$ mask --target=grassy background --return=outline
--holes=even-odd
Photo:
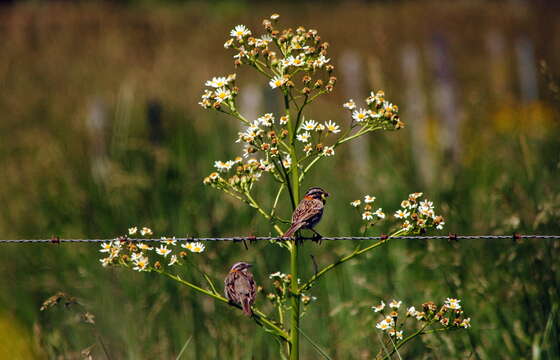
[[[232,143],[239,124],[196,106],[205,79],[235,71],[222,45],[230,28],[242,22],[257,30],[261,19],[278,11],[284,25],[314,27],[328,42],[340,82],[334,93],[309,110],[313,119],[343,121],[348,119],[340,104],[348,98],[363,99],[371,89],[384,88],[388,98],[400,105],[407,128],[399,132],[372,135],[358,146],[337,151],[337,156],[320,164],[306,185],[322,185],[334,195],[319,229],[323,234],[358,234],[359,217],[347,203],[366,193],[377,195],[379,205],[391,213],[409,192],[424,191],[446,218],[446,231],[463,234],[560,233],[558,71],[560,64],[560,27],[558,7],[551,2],[526,3],[462,1],[446,4],[422,1],[373,4],[347,3],[267,5],[248,3],[224,3],[122,7],[92,3],[26,3],[0,8],[0,238],[113,237],[134,224],[151,226],[158,234],[223,236],[245,234],[267,234],[272,230],[253,211],[201,184],[216,159],[230,159],[240,150]],[[336,359],[372,359],[380,346],[370,305],[397,298],[411,305],[452,296],[460,297],[474,324],[469,332],[427,337],[403,350],[405,358],[560,359],[558,261],[559,241],[476,241],[457,242],[396,242],[338,270],[311,291],[319,300],[306,315],[303,330]],[[96,358],[104,358],[95,333],[64,308],[39,313],[41,301],[60,290],[76,296],[96,318],[96,329],[114,359],[174,358],[189,337],[193,337],[183,359],[276,358],[277,345],[240,315],[154,275],[100,268],[95,245],[2,245],[0,253],[0,358],[80,358],[80,351],[90,345]],[[286,252],[264,243],[246,250],[238,244],[214,244],[195,263],[219,282],[230,264],[242,258],[253,262],[258,283],[269,289],[268,273],[287,270]],[[304,274],[313,273],[309,253],[322,265],[353,249],[351,244],[306,245],[302,258]],[[242,69],[238,73],[241,89],[256,89],[254,111],[279,108],[265,82]],[[320,358],[303,338],[303,359]],[[261,186],[257,196],[270,204],[270,191]],[[413,76],[405,62],[417,56]],[[379,233],[389,231],[391,222],[379,228]],[[193,267],[191,279],[201,279]]]

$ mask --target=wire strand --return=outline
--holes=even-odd
[[[540,235],[536,234],[528,235],[515,234],[509,235],[464,235],[451,234],[447,235],[427,236],[400,236],[394,237],[394,239],[415,240],[469,240],[484,239],[493,240],[508,239],[512,240],[531,239],[545,239],[556,240],[560,239],[560,235]],[[123,240],[135,242],[161,242],[162,238],[125,238],[127,237],[108,239],[65,239],[54,237],[50,239],[0,239],[0,243],[91,243],[108,242],[118,240]],[[246,236],[244,237],[197,237],[175,238],[176,241],[195,242],[227,241],[240,242],[247,241],[251,242],[256,241],[267,241],[271,240],[282,241],[286,241],[291,239],[278,237],[260,237]],[[312,241],[354,241],[383,240],[387,239],[389,235],[383,235],[379,236],[371,236],[367,237],[347,236],[323,237],[319,239],[309,238],[301,238],[297,240]]]

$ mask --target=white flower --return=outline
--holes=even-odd
[[[308,144],[304,146],[303,151],[307,154],[305,155],[309,155],[313,150],[313,146],[310,144]]]
[[[143,257],[143,255],[140,251],[139,253],[132,253],[130,258],[131,260],[131,261],[135,262],[137,261]]]
[[[307,131],[301,134],[296,135],[297,140],[298,140],[305,143],[310,139],[311,135],[311,134]]]
[[[215,166],[217,170],[222,171],[222,172],[229,171],[234,164],[234,162],[230,160],[226,162],[220,161],[215,161],[214,166]]]
[[[161,242],[167,245],[176,245],[176,241],[175,237],[171,238],[161,237]]]
[[[315,129],[315,131],[320,132],[325,130],[325,126],[322,124],[318,124]]]
[[[373,213],[370,211],[366,211],[362,213],[362,219],[365,220],[372,220],[373,218]]]
[[[286,80],[284,77],[279,75],[273,78],[269,81],[269,84],[272,89],[279,87],[280,87],[285,84]]]
[[[407,218],[410,214],[407,210],[403,210],[405,211],[399,209],[399,210],[396,211],[394,215],[396,218],[403,219]]]
[[[288,123],[288,116],[282,116],[279,121],[280,123],[280,125],[284,125]]]
[[[181,247],[186,249],[190,251],[192,251],[192,243],[190,242],[186,242],[182,244],[181,243]]]
[[[224,44],[224,48],[227,49],[229,49],[233,44],[233,39],[228,39]]]
[[[105,242],[100,245],[101,249],[98,251],[104,253],[104,252],[109,253],[111,251],[112,243],[113,242],[106,243],[108,242]]]
[[[105,267],[106,267],[111,264],[112,258],[110,257],[106,257],[108,258],[99,259],[99,260],[104,268]]]
[[[165,257],[166,257],[173,251],[169,249],[168,249],[166,245],[161,245],[160,247],[156,248],[156,253]]]
[[[416,310],[414,306],[412,306],[407,309],[407,316],[411,316],[414,317],[416,316],[418,312]]]
[[[247,29],[248,28],[243,25],[237,25],[234,29],[230,31],[230,36],[239,39],[239,40],[246,36],[251,35],[251,31]]]
[[[361,200],[355,200],[351,202],[350,201],[350,205],[354,207],[356,207],[360,206],[361,202]]]
[[[143,227],[140,231],[140,234],[143,236],[149,235],[153,235],[153,233],[151,229],[147,227]]]
[[[360,109],[353,112],[352,117],[356,122],[361,122],[367,119],[368,115],[367,111],[363,109]]]
[[[129,235],[135,235],[137,233],[138,229],[137,227],[132,227],[128,229]]]
[[[470,320],[472,319],[468,318],[464,318],[460,325],[460,326],[465,328],[469,328],[471,327]]]
[[[303,130],[310,131],[314,130],[318,124],[316,121],[312,120],[308,120],[303,123],[301,127]]]
[[[151,250],[154,248],[146,244],[142,243],[138,243],[137,246],[140,250]]]
[[[324,156],[333,156],[335,154],[334,147],[335,146],[325,146],[322,153],[323,153]]]
[[[205,86],[216,88],[220,88],[226,86],[228,83],[228,79],[225,77],[213,77],[213,79],[211,80],[206,81]],[[204,99],[204,94],[203,97]]]
[[[375,201],[376,199],[376,197],[368,195],[365,195],[364,200],[365,203],[371,203]]]
[[[409,208],[411,205],[411,204],[409,200],[403,200],[401,203],[401,207],[407,209],[405,208]]]
[[[142,271],[148,270],[147,269],[147,267],[149,263],[149,259],[146,257],[143,256],[141,257],[135,261],[134,260],[134,265],[133,270]]]
[[[286,154],[282,162],[284,168],[290,168],[292,163],[291,156],[288,154]]]
[[[313,61],[313,67],[316,68],[320,68],[322,67],[330,61],[330,59],[325,58],[325,56],[324,55],[320,55],[317,59]]]
[[[340,127],[334,122],[330,120],[326,122],[325,123],[325,128],[326,128],[328,132],[335,133],[341,132],[340,131]]]
[[[282,273],[279,271],[276,272],[269,275],[269,279],[277,278],[282,279],[284,279],[286,275],[287,274]]]
[[[436,229],[439,230],[443,230],[443,225],[445,225],[445,223],[446,222],[442,221],[440,222],[436,225]]]
[[[382,208],[380,208],[376,210],[374,214],[375,215],[379,218],[382,219],[384,219],[386,215],[385,214],[382,210]]]
[[[178,262],[178,259],[176,255],[172,255],[170,261],[168,265],[171,266]]]
[[[461,309],[461,305],[458,303],[462,301],[454,298],[447,298],[445,302],[445,306],[448,308],[453,310],[457,310]]]
[[[351,99],[349,100],[345,103],[344,102],[343,107],[349,110],[351,110],[355,109],[356,106],[353,100]]]
[[[224,88],[220,88],[215,91],[215,95],[214,100],[215,100],[219,103],[223,102],[223,101],[228,99],[231,98],[231,93],[228,89]]]
[[[266,126],[271,127],[274,122],[274,117],[272,113],[267,113],[257,119],[259,123],[263,125],[264,126]]]
[[[402,224],[402,229],[404,229],[406,231],[412,230],[413,229],[413,225],[407,220]]]
[[[293,57],[295,56],[289,56],[284,62],[285,65],[283,66],[295,66],[297,67],[305,65],[304,57],[302,56]]]
[[[421,192],[417,192],[415,193],[409,194],[409,199],[415,200],[423,195],[423,193]]]
[[[390,330],[389,331],[389,335],[392,336],[396,337],[397,340],[402,340],[403,338],[403,331],[396,331],[396,329],[392,329]]]
[[[389,307],[397,309],[401,306],[402,302],[403,301],[397,301],[393,299],[389,304]]]
[[[190,249],[188,249],[192,252],[197,253],[201,253],[205,250],[205,246],[203,243],[199,242],[194,242],[196,243],[192,243],[192,245]]]
[[[272,20],[277,20],[280,16],[279,14],[275,13],[271,15],[270,18]]]
[[[376,306],[372,306],[372,308],[375,312],[379,312],[383,310],[385,308],[385,304],[382,300],[380,304],[381,305]]]
[[[391,329],[392,327],[392,323],[387,321],[388,320],[384,319],[383,320],[377,323],[376,328],[377,328],[383,331],[387,331]]]

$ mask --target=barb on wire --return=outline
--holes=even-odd
[[[516,233],[511,235],[459,235],[455,234],[428,236],[398,236],[394,239],[413,240],[447,240],[451,241],[460,240],[467,240],[486,239],[490,240],[509,239],[516,241],[523,239],[545,239],[556,240],[560,239],[560,235],[541,235],[537,234],[523,235]],[[261,241],[275,240],[278,241],[286,241],[291,239],[278,237],[263,237],[247,236],[245,237],[200,237],[176,238],[177,241],[224,241],[243,242],[248,241],[251,243]],[[119,239],[65,239],[57,237],[55,242],[51,239],[0,239],[0,243],[52,243],[56,244],[63,243],[92,243],[114,241]],[[329,241],[354,241],[383,240],[387,238],[385,234],[380,236],[345,236],[323,237],[320,240]],[[137,242],[159,242],[163,240],[157,238],[146,239],[144,238],[126,238],[126,241]],[[313,238],[299,238],[302,240],[313,240]]]

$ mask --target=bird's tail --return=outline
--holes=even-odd
[[[301,224],[297,223],[293,223],[290,228],[284,233],[282,237],[287,238],[288,238],[292,237],[295,232],[301,227]]]
[[[253,314],[251,307],[250,300],[248,297],[244,297],[241,302],[243,313],[247,316],[252,316]]]

